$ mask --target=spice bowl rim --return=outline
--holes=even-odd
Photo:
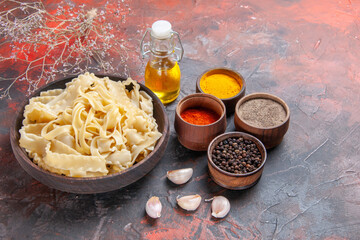
[[[234,99],[235,99],[245,93],[246,89],[246,83],[244,78],[239,72],[229,68],[223,67],[215,67],[217,68],[212,68],[205,71],[201,73],[197,79],[196,84],[197,87],[201,93],[209,94],[204,92],[200,85],[200,82],[204,75],[213,71],[220,70],[224,70],[230,72],[232,72],[240,78],[242,82],[242,85],[240,91],[235,95],[231,97],[227,98],[220,98],[218,99],[228,101]],[[222,73],[225,74],[227,73]],[[212,95],[211,93],[210,95]]]
[[[219,135],[211,141],[208,147],[207,154],[208,161],[211,165],[213,167],[221,173],[227,175],[231,177],[243,177],[250,176],[256,173],[261,170],[264,166],[267,160],[267,151],[264,145],[259,139],[252,135],[244,132],[234,131],[232,132],[226,132],[220,135]],[[217,141],[218,144],[220,141],[230,137],[234,137],[229,135],[236,135],[235,137],[240,137],[242,136],[249,137],[251,141],[255,140],[260,145],[263,150],[264,154],[264,157],[261,153],[262,158],[262,162],[260,166],[253,171],[252,172],[242,173],[231,173],[224,170],[218,167],[213,161],[211,154],[211,149]],[[258,146],[256,143],[255,144]]]
[[[180,100],[175,109],[175,113],[181,121],[185,123],[186,124],[196,127],[203,127],[203,128],[211,126],[216,124],[224,117],[226,117],[226,107],[224,103],[217,97],[213,95],[205,93],[194,93],[186,96]],[[210,124],[202,125],[193,124],[186,121],[181,117],[180,108],[181,104],[182,104],[189,99],[190,99],[196,97],[209,97],[213,99],[218,102],[221,105],[222,111],[223,109],[222,113],[216,121]],[[186,110],[187,108],[183,109]]]
[[[270,130],[278,128],[282,126],[288,122],[290,118],[290,109],[284,100],[277,96],[273,94],[262,92],[256,92],[247,95],[240,99],[237,103],[235,107],[235,114],[243,123],[249,127],[254,129],[265,130]],[[253,99],[260,99],[260,98],[273,100],[274,101],[278,103],[283,107],[286,112],[286,116],[283,122],[280,123],[280,124],[268,127],[261,127],[252,125],[242,118],[240,114],[240,106],[246,102]]]
[[[227,120],[226,116],[227,110],[225,104],[218,98],[210,94],[202,93],[194,93],[184,97],[178,102],[176,107],[175,112],[174,126],[177,137],[181,145],[188,149],[195,151],[207,151],[210,142],[217,136],[222,133],[226,132]],[[200,125],[192,124],[184,120],[180,115],[184,110],[193,107],[204,107],[213,110],[220,115],[218,120],[210,124],[206,125]]]

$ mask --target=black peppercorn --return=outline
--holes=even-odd
[[[215,147],[212,153],[212,157],[214,164],[225,171],[232,173],[236,173],[240,174],[244,173],[251,172],[260,167],[262,162],[262,157],[260,152],[256,144],[250,140],[245,139],[241,137],[239,138],[233,137],[235,138],[229,138],[222,141]]]

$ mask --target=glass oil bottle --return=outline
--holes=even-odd
[[[147,54],[151,55],[145,69],[145,86],[152,90],[164,104],[170,103],[178,97],[180,90],[180,86],[181,72],[178,63],[182,59],[183,53],[183,49],[179,35],[177,32],[172,31],[171,25],[168,21],[160,20],[153,23],[152,27],[146,30],[146,31],[141,42],[141,51],[143,59]],[[144,42],[148,32],[150,32],[150,41]],[[176,39],[178,41],[180,48],[176,46]]]

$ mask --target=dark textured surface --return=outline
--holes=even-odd
[[[137,47],[144,31],[153,21],[161,18],[171,21],[175,30],[179,32],[185,49],[184,60],[179,64],[182,71],[182,87],[179,99],[165,108],[172,124],[176,104],[182,97],[195,92],[196,78],[207,69],[217,67],[231,68],[241,73],[246,81],[247,93],[268,92],[277,95],[286,101],[292,111],[290,127],[281,145],[268,152],[268,159],[261,179],[257,185],[247,190],[237,191],[226,190],[213,182],[208,174],[205,152],[193,152],[182,147],[177,140],[173,125],[168,147],[160,163],[146,177],[123,189],[103,194],[89,195],[70,194],[50,189],[30,177],[18,164],[11,150],[9,132],[18,103],[24,99],[24,82],[16,83],[11,93],[12,99],[1,100],[0,107],[0,238],[12,239],[237,239],[359,239],[360,231],[360,112],[359,108],[360,100],[360,55],[359,36],[360,2],[352,0],[340,1],[286,0],[252,1],[132,1],[126,1],[131,10],[121,30],[134,51],[129,56],[126,69],[134,79],[143,80],[145,62],[139,60]],[[231,211],[226,218],[219,220],[211,218],[210,203],[202,202],[198,210],[192,213],[183,212],[176,204],[176,195],[199,194],[205,199],[217,195],[225,195],[231,201]],[[182,186],[175,186],[166,179],[166,170],[193,166],[194,174],[190,182]],[[162,217],[156,221],[146,218],[144,207],[147,199],[153,195],[158,195],[163,205]],[[14,76],[19,69],[18,62],[13,65],[0,68],[0,76]],[[89,1],[88,7],[101,7],[104,1]],[[235,130],[232,115],[228,120],[227,131]],[[56,1],[43,1],[49,9],[56,8]],[[83,1],[73,0],[78,5]]]

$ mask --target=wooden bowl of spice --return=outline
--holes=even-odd
[[[260,180],[267,157],[266,149],[259,139],[251,135],[241,132],[229,132],[218,136],[209,145],[207,154],[208,158],[208,167],[211,178],[219,185],[225,188],[237,190],[247,189],[255,185]]]
[[[253,93],[239,100],[235,108],[234,124],[237,130],[249,133],[255,136],[264,144],[267,149],[270,149],[280,144],[284,136],[288,129],[290,120],[290,110],[287,104],[280,98],[274,95],[266,93]]]
[[[206,151],[210,142],[218,135],[225,132],[226,128],[226,108],[222,101],[213,95],[201,93],[196,93],[187,96],[180,100],[176,108],[174,126],[180,143],[187,148],[196,151]]]
[[[234,112],[236,103],[245,95],[246,86],[245,81],[241,74],[237,72],[230,69],[224,68],[216,68],[207,71],[202,74],[197,80],[196,87],[196,92],[207,93],[213,95],[221,99],[225,105],[227,110],[227,113],[230,114]]]

